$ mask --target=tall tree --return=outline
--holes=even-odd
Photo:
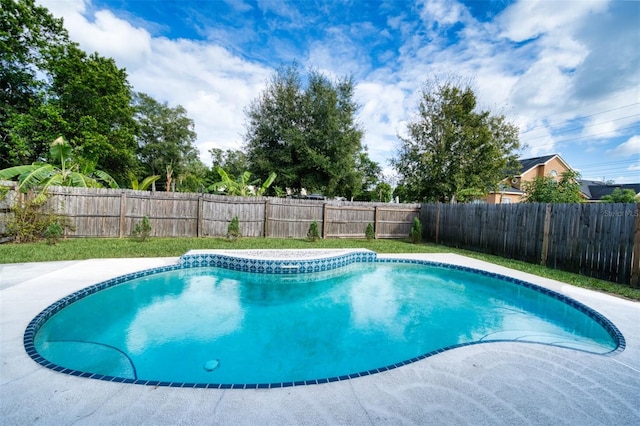
[[[213,162],[212,171],[216,174],[216,180],[218,175],[217,168],[219,167],[224,169],[227,174],[235,178],[240,177],[241,174],[249,169],[247,156],[243,151],[228,149],[224,151],[218,148],[213,148],[209,150]]]
[[[46,8],[35,5],[35,0],[0,0],[0,168],[28,164],[45,158],[48,153],[50,141],[59,135],[59,132],[50,132],[45,135],[38,133],[34,137],[30,132],[34,124],[43,129],[47,127],[47,118],[58,112],[46,106],[47,78],[52,65],[71,43],[60,19],[55,19]]]
[[[52,103],[60,108],[62,121],[60,125],[64,127],[64,135],[68,137],[77,148],[79,155],[86,163],[95,165],[109,172],[120,182],[128,182],[128,172],[137,165],[136,153],[134,111],[132,105],[132,93],[125,69],[118,68],[113,59],[101,57],[96,53],[89,55],[73,45],[63,57],[54,64],[52,71],[52,91],[54,95]]]
[[[461,192],[477,191],[484,194],[494,189],[503,178],[505,171],[517,167],[518,128],[507,122],[503,116],[496,116],[487,111],[476,112],[476,95],[470,87],[448,81],[444,83],[433,82],[426,85],[421,94],[417,116],[407,124],[407,136],[399,138],[402,144],[397,157],[390,162],[400,175],[400,182],[409,200],[453,202]]]
[[[245,136],[246,150],[251,171],[258,175],[267,175],[274,170],[278,171],[278,184],[296,190],[304,188],[309,191],[322,192],[327,196],[342,195],[351,196],[360,189],[362,176],[355,169],[362,148],[361,140],[363,133],[355,119],[358,106],[353,100],[354,85],[352,79],[346,78],[332,82],[320,72],[312,70],[308,71],[307,84],[304,86],[296,63],[281,68],[273,75],[266,88],[250,105],[245,112],[247,132]]]
[[[137,129],[136,136],[138,144],[139,155],[146,174],[155,175],[169,175],[167,167],[171,168],[172,176],[185,177],[191,163],[193,166],[198,158],[198,150],[194,145],[196,138],[193,120],[188,117],[183,106],[169,107],[167,103],[161,103],[143,93],[138,93],[135,97],[135,119],[137,123]]]

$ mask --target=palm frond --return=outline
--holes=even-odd
[[[112,177],[107,173],[101,170],[96,170],[92,173],[98,178],[108,184],[110,188],[116,189],[120,187],[118,185],[117,183],[113,177]],[[160,177],[159,175],[158,178]]]
[[[46,180],[51,177],[55,170],[53,166],[48,164],[41,165],[32,165],[30,169],[26,170],[24,173],[19,176],[19,183],[18,190],[21,192],[25,192],[34,187],[42,185],[42,182]]]
[[[93,188],[103,187],[98,181],[90,177],[78,172],[71,172],[69,176],[69,183],[71,184],[66,186]]]
[[[24,165],[11,167],[6,169],[0,170],[0,179],[10,180],[17,176],[21,175],[39,166],[31,164],[33,165]]]
[[[145,190],[155,182],[162,177],[159,175],[153,175],[147,177],[139,184],[137,189],[141,190]]]

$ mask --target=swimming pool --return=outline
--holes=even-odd
[[[465,268],[427,262],[379,260],[373,252],[357,251],[335,255],[315,253],[315,259],[301,260],[278,254],[275,259],[264,259],[248,254],[192,253],[182,257],[180,264],[125,276],[90,287],[57,302],[35,318],[25,332],[25,346],[31,358],[56,371],[99,379],[158,385],[209,387],[275,387],[343,380],[395,368],[454,347],[485,342],[517,340],[556,345],[601,354],[622,350],[625,342],[621,334],[606,318],[573,300],[525,282]]]

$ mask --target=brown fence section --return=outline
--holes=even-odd
[[[364,238],[366,226],[370,223],[374,225],[378,238],[404,238],[408,236],[413,218],[420,215],[420,204],[409,205],[312,200],[287,199],[264,197],[237,197],[192,193],[134,191],[125,189],[53,187],[48,189],[49,198],[45,207],[69,218],[74,230],[67,230],[67,237],[125,237],[131,235],[132,231],[144,216],[148,216],[152,229],[151,235],[159,237],[192,237],[225,236],[232,217],[238,217],[242,235],[249,237],[306,238],[310,223],[316,222],[323,238]],[[11,212],[16,196],[14,183],[2,182],[9,189],[9,193],[0,203],[0,231],[4,232],[4,225]]]
[[[424,236],[427,240],[444,244],[540,264],[555,268],[637,287],[640,267],[640,204],[524,204],[502,205],[478,204],[426,204],[422,206],[421,216]]]

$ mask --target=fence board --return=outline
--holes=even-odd
[[[427,204],[422,206],[420,215],[424,230],[424,236],[431,241],[438,241],[451,246],[469,249],[535,263],[545,259],[547,266],[624,284],[632,283],[634,263],[638,261],[633,249],[638,252],[636,235],[640,235],[637,229],[640,223],[636,218],[638,210],[635,204],[515,204],[511,205],[469,204]]]
[[[174,237],[225,236],[231,219],[238,216],[242,235],[252,237],[305,238],[311,223],[315,221],[323,232],[323,238],[364,238],[367,224],[374,223],[376,238],[403,238],[409,235],[413,219],[419,217],[423,226],[423,236],[426,240],[536,263],[545,257],[548,266],[599,278],[637,286],[640,273],[640,218],[640,208],[633,204],[584,204],[568,205],[524,204],[502,205],[476,204],[394,204],[285,199],[260,197],[232,197],[204,194],[137,191],[124,189],[51,187],[47,207],[68,217],[74,229],[66,232],[68,237],[127,237],[144,216],[149,217],[153,236]],[[0,236],[6,232],[6,223],[12,216],[11,210],[21,195],[15,193],[15,182],[0,182],[10,190],[0,204]]]

